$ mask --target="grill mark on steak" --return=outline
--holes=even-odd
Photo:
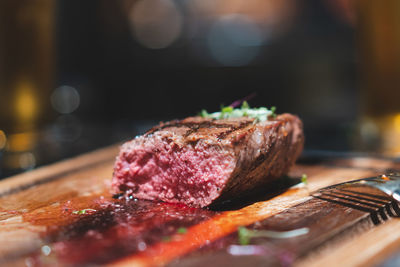
[[[275,158],[280,154],[279,148],[281,148],[289,146],[293,146],[295,144],[287,143],[290,138],[284,143],[280,142],[279,133],[278,136],[279,137],[268,140],[269,146],[263,147],[259,154],[253,161],[250,166],[243,166],[239,168],[232,174],[231,179],[231,183],[226,186],[223,190],[223,193],[218,199],[214,200],[214,204],[223,202],[228,199],[223,195],[227,191],[234,192],[235,196],[236,195],[241,192],[241,187],[248,187],[253,188],[251,183],[255,181],[248,180],[243,181],[240,177],[245,177],[250,175],[250,177],[264,177],[267,175],[272,175],[265,171],[268,169],[276,179],[283,174],[277,175],[276,165],[278,161],[280,165],[277,169],[285,168],[286,164],[290,163],[291,159],[286,156],[281,158],[284,161],[280,162]],[[285,123],[289,123],[290,120],[284,119],[269,127],[282,127]],[[298,154],[298,148],[293,148],[293,147],[287,151],[287,153]],[[267,184],[270,180],[266,180]]]
[[[189,128],[184,135],[185,138],[192,134],[197,132],[199,129],[208,128],[228,128],[228,130],[219,134],[217,139],[224,139],[230,134],[234,132],[242,129],[246,127],[252,123],[252,121],[240,122],[239,125],[235,126],[235,123],[216,123],[216,120],[200,122],[184,122],[176,120],[158,126],[151,129],[145,134],[147,136],[161,130],[174,127],[179,128]]]
[[[195,123],[183,123],[181,124],[189,128],[190,128],[184,135],[185,138],[189,136],[189,135],[198,131],[199,129],[204,128],[224,128],[228,127],[224,125],[221,125],[226,127],[220,127],[219,125],[212,122],[206,121],[207,122]]]
[[[129,155],[141,155],[143,150],[150,150],[156,155],[165,144],[165,149],[160,152],[170,158],[168,151],[170,146],[176,154],[170,156],[174,161],[171,166],[181,170],[181,166],[191,164],[205,164],[206,168],[198,168],[196,172],[190,173],[191,165],[182,174],[178,173],[173,175],[165,171],[164,166],[157,166],[155,171],[151,168],[144,168],[140,162],[132,167],[141,169],[151,177],[155,174],[163,178],[152,182],[149,185],[163,186],[169,188],[173,191],[177,189],[179,194],[171,196],[153,186],[153,191],[146,191],[144,187],[137,192],[132,194],[140,198],[170,202],[180,202],[199,207],[222,203],[227,200],[246,194],[255,188],[261,187],[287,173],[301,152],[304,140],[301,121],[295,116],[288,114],[283,114],[266,122],[252,123],[255,121],[247,118],[213,120],[208,118],[194,117],[162,123],[148,131],[144,136],[128,143],[121,151],[115,165],[113,179],[113,186],[129,190],[137,188],[130,185],[132,183],[140,187],[139,181],[140,175],[132,175],[126,171]],[[196,178],[193,183],[182,183],[182,188],[169,183],[169,179],[181,185],[181,177],[186,182],[188,175]],[[209,175],[214,183],[205,188],[203,181],[203,175]],[[213,169],[214,163],[218,164],[222,167],[230,165],[222,175],[218,168]],[[192,159],[192,149],[198,157]],[[217,177],[222,177],[227,180],[222,181]],[[182,192],[187,195],[182,198]],[[197,191],[205,193],[200,195]],[[158,171],[164,175],[158,175]],[[185,147],[184,151],[179,149]],[[181,158],[179,153],[183,153]]]
[[[163,129],[170,127],[181,127],[183,126],[178,126],[180,122],[179,120],[174,120],[167,123],[162,123],[159,125],[150,129],[150,130],[145,133],[145,136],[147,136]],[[175,125],[177,126],[174,126]]]
[[[226,131],[221,133],[218,135],[218,139],[224,139],[230,134],[237,131],[242,129],[246,127],[252,123],[252,121],[247,121],[245,122],[241,122],[238,127],[237,125],[236,127],[232,125],[231,125],[230,129]]]

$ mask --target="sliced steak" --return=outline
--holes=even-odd
[[[190,117],[180,121],[173,121],[160,124],[146,133],[122,145],[120,152],[115,163],[112,184],[116,190],[123,191],[141,199],[156,200],[174,203],[184,203],[190,206],[203,207],[237,197],[259,186],[264,186],[271,181],[287,173],[302,151],[304,140],[301,120],[292,114],[283,114],[267,121],[255,123],[254,119],[245,117],[216,120],[199,117]]]

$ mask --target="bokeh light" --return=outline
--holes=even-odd
[[[400,133],[400,114],[396,114],[394,117],[394,127],[397,133]]]
[[[379,129],[377,125],[370,120],[366,120],[361,124],[360,129],[360,133],[362,140],[364,140],[365,143],[376,143],[379,135]]]
[[[7,140],[6,133],[5,135],[4,131],[0,130],[0,150],[1,150],[6,146]]]
[[[282,0],[278,1],[274,0],[221,0],[217,1],[213,0],[190,0],[188,5],[191,12],[206,20],[219,18],[223,16],[236,14],[239,15],[243,15],[249,17],[254,21],[260,25],[271,28],[275,31],[279,31],[286,27],[287,23],[291,21],[296,11],[296,1],[286,0]]]
[[[131,26],[138,42],[147,48],[156,49],[165,48],[172,44],[180,35],[182,27],[182,15],[173,1],[167,0],[140,0],[133,7],[130,14]]]
[[[8,136],[7,146],[7,150],[15,152],[20,152],[25,151],[32,150],[37,140],[37,133],[35,132],[24,132],[22,133],[18,133],[12,134]]]
[[[36,159],[33,153],[29,152],[26,152],[19,155],[19,165],[21,169],[28,170],[34,168],[36,165]]]
[[[37,104],[34,92],[35,92],[35,88],[33,88],[32,84],[25,80],[21,80],[17,86],[16,87],[16,101],[15,105],[16,113],[17,114],[19,119],[23,121],[30,121],[34,119],[35,119],[38,110],[37,109]]]
[[[59,87],[55,89],[51,96],[51,103],[54,109],[60,113],[64,114],[68,114],[73,112],[74,111],[79,107],[80,103],[80,96],[77,90],[74,88],[70,86],[65,86],[65,85]]]
[[[210,31],[208,38],[208,46],[211,53],[215,59],[220,63],[227,66],[241,66],[249,63],[259,54],[260,46],[263,42],[263,37],[257,25],[249,18],[243,15],[229,15],[223,17],[214,23]]]

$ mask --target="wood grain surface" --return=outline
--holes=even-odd
[[[265,266],[295,265],[300,266],[335,266],[339,264],[350,266],[374,266],[400,247],[400,222],[397,218],[396,209],[378,192],[373,193],[374,199],[361,199],[357,205],[342,198],[317,198],[309,194],[328,185],[399,170],[400,164],[390,159],[366,157],[326,158],[302,159],[286,178],[254,193],[250,196],[211,210],[138,200],[113,194],[110,187],[114,159],[118,151],[117,145],[54,164],[0,181],[0,264],[6,266],[68,266],[81,265],[150,266],[168,265],[173,266],[218,266],[222,264],[236,266],[250,265]],[[265,230],[285,231],[303,228],[309,229],[308,233],[299,237],[281,239],[266,237],[252,239],[249,246],[239,246],[237,230],[241,225],[255,231]],[[299,184],[299,178],[305,172],[308,177],[308,185]],[[253,253],[248,254],[242,249],[252,249]]]

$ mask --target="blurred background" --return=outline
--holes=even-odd
[[[122,0],[115,1],[98,0],[0,0],[0,177],[5,177],[65,158],[122,141],[141,133],[159,121],[194,115],[204,108],[211,112],[249,95],[256,95],[249,101],[251,106],[276,106],[278,113],[287,112],[298,114],[304,121],[306,137],[306,153],[317,151],[383,153],[396,157],[400,151],[400,74],[400,1],[348,0]]]

